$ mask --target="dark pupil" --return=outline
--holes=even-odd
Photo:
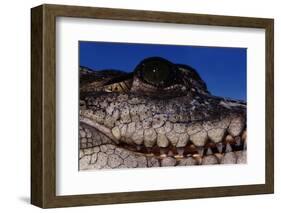
[[[170,68],[168,65],[168,64],[159,61],[157,62],[150,62],[143,65],[142,74],[143,79],[148,83],[152,84],[156,86],[163,86],[168,83],[166,82],[169,80],[170,72]]]

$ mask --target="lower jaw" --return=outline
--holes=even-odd
[[[114,144],[106,144],[98,146],[92,148],[80,149],[79,170],[107,169],[130,168],[140,168],[163,167],[190,166],[208,165],[225,164],[247,164],[247,150],[234,151],[222,153],[217,153],[203,156],[195,155],[182,156],[178,155],[171,156],[167,155],[162,155],[156,156],[152,154],[145,154],[131,151],[122,147],[119,147]]]

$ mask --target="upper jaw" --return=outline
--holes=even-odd
[[[183,102],[190,101],[190,97],[183,97],[170,99],[165,101],[139,96],[134,96],[126,94],[119,94],[109,93],[101,96],[86,100],[89,103],[85,109],[81,108],[80,113],[80,122],[90,126],[102,133],[112,141],[115,145],[140,154],[146,155],[152,154],[157,157],[161,158],[166,157],[187,157],[193,154],[203,156],[213,154],[244,150],[245,149],[246,119],[246,109],[245,104],[238,102],[233,102],[222,99],[221,100],[205,99],[203,104],[198,100],[189,102],[183,106],[177,104]]]
[[[185,124],[179,123],[172,123],[168,121],[161,125],[154,124],[152,127],[148,127],[147,121],[144,122],[142,126],[137,126],[141,123],[132,122],[128,124],[121,124],[110,129],[107,127],[91,120],[89,118],[81,117],[79,122],[93,128],[101,133],[111,140],[111,142],[121,147],[137,152],[145,154],[153,153],[156,155],[161,156],[169,154],[169,150],[174,153],[169,155],[181,156],[195,154],[203,155],[213,153],[222,153],[233,150],[238,151],[245,149],[246,137],[246,127],[243,118],[237,117],[231,119],[227,118],[221,121]]]

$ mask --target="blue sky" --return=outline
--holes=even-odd
[[[93,42],[79,41],[79,64],[96,70],[109,69],[116,69],[128,72],[132,72],[139,62],[145,58],[155,56],[162,57],[174,63],[186,64],[191,66],[197,70],[202,79],[206,82],[208,89],[213,95],[243,100],[246,100],[246,66],[247,48],[241,48],[210,47],[190,46],[167,45],[147,44],[120,43],[104,42]]]

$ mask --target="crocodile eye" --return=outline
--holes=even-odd
[[[157,87],[162,87],[160,88],[166,87],[173,83],[173,81],[175,74],[174,66],[169,62],[161,58],[150,58],[149,60],[145,61],[142,62],[137,68],[138,73],[142,80],[147,83]]]

